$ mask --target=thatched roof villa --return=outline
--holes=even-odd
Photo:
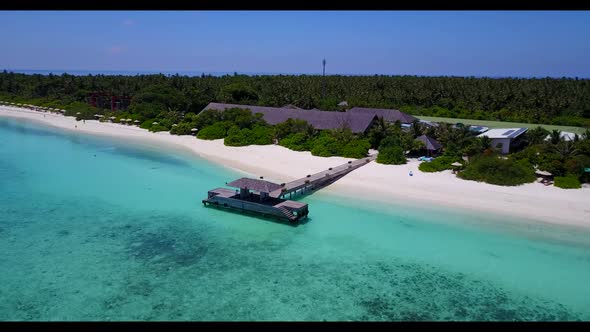
[[[307,110],[299,108],[294,108],[293,105],[286,105],[283,107],[269,107],[249,105],[228,104],[220,103],[210,103],[202,110],[214,110],[221,111],[232,108],[248,109],[253,113],[259,113],[263,115],[263,119],[272,126],[286,121],[290,118],[304,120],[318,130],[335,129],[345,127],[349,127],[353,133],[366,133],[374,124],[378,117],[383,117],[386,121],[391,122],[399,121],[403,124],[409,124],[419,120],[410,115],[397,110],[389,109],[378,109],[354,107],[346,112],[340,112],[322,111],[317,109]]]

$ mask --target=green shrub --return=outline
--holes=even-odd
[[[198,132],[197,136],[199,139],[212,140],[225,138],[228,128],[228,124],[225,122],[217,122],[212,125],[204,127]]]
[[[192,133],[191,129],[194,128],[193,123],[181,122],[176,126],[172,126],[170,132],[171,134],[176,135],[188,135],[192,134]]]
[[[576,177],[570,175],[570,176],[559,177],[555,177],[554,180],[554,185],[557,187],[565,189],[576,189],[581,188],[581,185],[579,181]]]
[[[266,124],[266,123],[262,118],[262,114],[253,114],[250,110],[246,109],[236,108],[227,109],[221,113],[222,120],[236,125],[241,129],[247,128],[252,129],[255,125]]]
[[[274,125],[274,134],[277,139],[281,140],[290,136],[296,134],[300,133],[307,137],[312,136],[314,130],[313,127],[303,120],[293,119],[289,118],[287,121]]]
[[[354,158],[359,159],[367,156],[369,149],[371,145],[369,141],[365,139],[353,139],[342,148],[339,154],[340,156],[348,158]]]
[[[320,136],[313,140],[311,144],[311,151],[312,155],[325,157],[336,156],[339,154],[341,147],[341,143],[327,131],[325,131],[320,134]]]
[[[525,159],[518,162],[510,159],[504,159],[493,156],[480,156],[469,163],[463,171],[458,174],[459,177],[464,179],[484,182],[497,185],[512,186],[533,182],[536,178],[534,173],[534,169]]]
[[[152,132],[158,132],[165,131],[169,131],[169,128],[159,124],[157,125],[152,125],[149,130]]]
[[[202,112],[197,116],[192,113],[188,113],[184,116],[186,121],[194,122],[197,128],[204,128],[206,127],[222,121],[222,112],[215,110],[206,110]]]
[[[449,156],[441,156],[436,158],[430,162],[422,162],[418,167],[420,171],[425,172],[438,172],[443,171],[448,169],[452,169],[451,164],[461,160],[457,158]]]
[[[229,146],[245,146],[250,145],[248,132],[246,132],[250,130],[246,129],[240,130],[239,126],[232,126],[228,131],[226,136],[224,140],[224,145]]]
[[[252,130],[245,128],[240,130],[239,127],[234,125],[229,130],[224,140],[224,144],[228,146],[236,146],[259,145],[266,145],[272,143],[272,132],[270,128],[263,126],[255,126]]]
[[[250,138],[249,140],[250,144],[259,145],[265,145],[272,144],[273,140],[273,135],[272,128],[267,126],[255,125],[250,132]]]
[[[381,148],[378,154],[377,159],[377,163],[386,164],[392,164],[396,165],[403,164],[407,163],[406,157],[405,157],[403,149],[399,146],[388,146]]]
[[[90,120],[95,119],[94,114],[99,113],[98,109],[87,104],[82,102],[73,102],[65,107],[66,111],[65,116],[73,116],[80,120]],[[51,107],[50,105],[45,107]],[[76,114],[80,112],[82,114]]]
[[[146,120],[140,124],[140,128],[150,130],[152,126],[152,122],[153,123],[158,121],[155,119],[150,119]]]
[[[279,141],[279,145],[295,151],[306,151],[310,150],[310,141],[308,137],[305,133],[297,133],[295,134],[291,134],[284,138]]]

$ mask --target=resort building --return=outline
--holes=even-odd
[[[233,108],[247,109],[255,114],[259,113],[263,115],[263,119],[270,125],[275,125],[287,121],[289,118],[294,119],[304,120],[318,130],[335,129],[346,127],[350,128],[353,133],[366,133],[375,123],[377,117],[373,114],[369,113],[343,112],[335,112],[316,110],[318,109],[307,110],[290,107],[270,107],[217,103],[210,103],[201,111],[212,110],[222,111]]]
[[[567,132],[561,131],[560,134],[560,138],[564,141],[574,141],[575,139],[576,134],[571,132]],[[544,139],[547,141],[548,141],[551,139],[551,135],[546,135],[548,136]]]
[[[526,132],[529,128],[499,128],[495,129],[492,129],[477,136],[480,137],[486,136],[492,140],[492,147],[500,149],[501,153],[506,154],[510,152],[510,147],[517,145],[519,141],[522,134]]]
[[[378,116],[376,117],[381,117],[385,120],[391,123],[398,121],[403,125],[409,125],[419,120],[411,115],[394,109],[385,109],[371,108],[353,107],[347,111],[347,113],[360,114],[370,114]]]
[[[283,186],[268,181],[249,178],[241,178],[225,185],[240,189],[235,191],[224,188],[217,188],[209,191],[207,199],[202,200],[203,204],[224,208],[270,216],[294,222],[306,217],[308,213],[308,206],[307,204],[271,196],[270,194],[276,191],[281,192]]]
[[[304,203],[285,199],[288,195],[290,199],[294,196],[311,193],[331,184],[344,176],[376,159],[376,154],[368,157],[348,162],[339,166],[331,167],[326,170],[303,177],[286,183],[278,184],[261,179],[241,178],[225,185],[229,187],[238,188],[234,191],[226,188],[218,188],[208,191],[208,197],[201,202],[206,206],[224,208],[246,213],[250,213],[287,220],[291,222],[296,222],[307,217],[309,213],[308,205]]]
[[[322,111],[318,109],[305,110],[290,104],[282,107],[268,107],[249,105],[228,104],[222,103],[209,103],[203,110],[212,110],[223,111],[226,109],[235,108],[248,109],[253,113],[261,113],[265,121],[271,125],[275,125],[284,122],[290,118],[295,119],[304,120],[318,130],[335,129],[345,127],[350,128],[353,133],[366,133],[375,123],[377,118],[381,117],[389,123],[400,122],[403,128],[409,128],[412,123],[419,121],[419,119],[398,110],[354,107],[345,112],[340,112]]]
[[[475,133],[480,134],[481,134],[489,130],[489,128],[484,126],[469,125],[469,130]]]
[[[424,148],[428,153],[429,155],[438,153],[442,147],[442,145],[437,141],[433,138],[426,135],[422,135],[418,137],[415,139],[424,143]]]

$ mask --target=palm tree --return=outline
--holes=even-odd
[[[483,136],[478,138],[481,146],[482,151],[486,150],[492,147],[492,139],[491,139],[487,136]]]
[[[550,134],[550,140],[551,144],[558,144],[561,140],[562,142],[561,132],[560,130],[552,130]]]
[[[369,133],[369,139],[371,144],[373,148],[378,148],[381,142],[387,135],[390,130],[390,126],[387,122],[383,117],[378,117],[375,125]]]
[[[574,142],[570,141],[561,141],[556,144],[553,147],[554,152],[556,152],[560,157],[562,161],[564,161],[576,155],[577,155],[578,151],[575,147],[575,146]]]
[[[455,128],[451,128],[450,132],[449,133],[448,140],[453,142],[459,149],[463,149],[467,146],[472,133],[471,132],[468,127],[462,126],[464,127]]]
[[[417,121],[413,123],[412,124],[410,128],[410,132],[414,138],[421,136],[423,133],[423,128],[421,123]]]
[[[426,125],[423,130],[423,134],[428,135],[426,136],[436,137],[436,126],[430,126]]]
[[[440,123],[438,127],[435,130],[435,134],[436,138],[441,144],[446,145],[449,140],[450,133],[452,129],[451,124],[447,123]]]
[[[529,145],[537,145],[543,143],[545,139],[549,133],[547,130],[539,126],[537,128],[531,129],[526,133],[526,137]]]

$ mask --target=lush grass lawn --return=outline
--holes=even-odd
[[[535,124],[524,123],[508,122],[494,121],[478,120],[468,119],[452,118],[438,117],[418,116],[414,116],[422,120],[437,122],[445,122],[454,124],[459,122],[468,125],[476,125],[485,126],[491,128],[506,128],[521,127],[534,128],[540,126],[548,130],[558,130],[570,132],[581,134],[585,131],[585,128],[578,127],[564,126],[553,125]]]

